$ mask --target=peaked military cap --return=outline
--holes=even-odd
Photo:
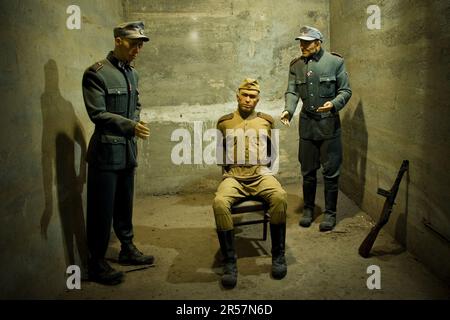
[[[304,40],[308,41],[317,40],[323,41],[323,36],[321,32],[317,29],[313,27],[307,26],[303,26],[300,30],[300,35],[294,39],[297,40]]]
[[[122,37],[132,39],[141,39],[146,42],[150,40],[144,33],[144,22],[140,21],[135,21],[133,22],[125,22],[120,24],[114,28],[114,37]]]

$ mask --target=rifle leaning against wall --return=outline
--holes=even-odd
[[[387,223],[390,216],[399,187],[401,181],[404,173],[408,170],[409,166],[409,160],[403,160],[402,164],[399,171],[396,179],[392,187],[389,191],[379,188],[378,189],[377,193],[385,197],[386,198],[380,218],[378,222],[371,230],[359,247],[359,254],[365,258],[369,257],[372,247],[377,237],[379,232],[383,226]]]

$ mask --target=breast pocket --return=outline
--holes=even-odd
[[[335,96],[336,84],[336,77],[334,76],[328,76],[324,75],[326,76],[320,76],[319,95],[321,97],[333,97]]]
[[[128,95],[127,88],[123,87],[124,88],[112,88],[108,89],[108,93],[106,99],[106,107],[108,112],[111,112],[119,114],[125,114],[127,111],[128,99]]]
[[[301,98],[303,99],[307,98],[307,84],[306,79],[299,78],[295,80],[297,81],[296,82],[297,90],[298,91]]]

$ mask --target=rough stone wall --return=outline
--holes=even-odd
[[[344,55],[354,93],[349,105],[344,109],[342,116],[344,151],[344,163],[341,186],[345,193],[374,218],[378,219],[384,200],[377,192],[377,188],[390,189],[403,159],[410,160],[410,171],[403,179],[391,218],[386,228],[410,251],[417,256],[437,274],[446,280],[450,280],[450,213],[449,206],[450,170],[448,137],[450,133],[448,120],[450,115],[448,83],[449,75],[449,22],[450,4],[446,1],[351,1],[339,0],[330,2],[331,49]],[[366,21],[372,15],[366,11],[369,5],[378,5],[381,13],[381,29],[368,30]]]
[[[84,69],[104,57],[113,46],[112,27],[122,19],[123,11],[121,2],[108,0],[92,1],[82,0],[75,2],[81,8],[81,29],[70,30],[66,28],[66,21],[70,15],[66,11],[72,1],[2,1],[0,5],[0,31],[2,42],[0,66],[0,90],[2,94],[1,140],[0,213],[1,255],[0,298],[52,298],[66,288],[66,266],[75,263],[80,264],[80,256],[86,254],[84,237],[85,193],[85,173],[84,158],[87,140],[93,128],[87,116],[82,99],[81,80]]]

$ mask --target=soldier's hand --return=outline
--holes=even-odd
[[[145,122],[141,121],[140,121],[136,124],[135,129],[135,136],[142,139],[146,139],[149,137],[150,133],[150,131]]]
[[[289,112],[285,110],[286,111],[283,111],[280,117],[281,122],[286,126],[290,126],[289,116]]]
[[[332,102],[331,101],[327,101],[326,103],[325,101],[325,104],[317,109],[316,112],[327,112],[331,110],[334,106]]]

